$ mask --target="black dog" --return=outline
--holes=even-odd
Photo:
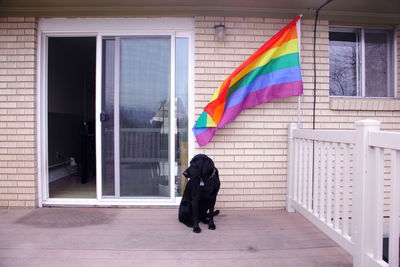
[[[208,224],[208,228],[212,230],[216,229],[213,217],[219,214],[219,211],[214,211],[214,208],[218,192],[220,187],[220,183],[218,171],[213,162],[208,156],[201,154],[194,156],[190,162],[190,166],[182,173],[185,177],[190,178],[186,186],[179,208],[179,221],[188,226],[189,227],[193,227],[193,232],[200,233],[201,229],[199,226],[199,221]]]

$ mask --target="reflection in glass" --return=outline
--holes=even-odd
[[[115,46],[115,39],[109,39],[107,40],[103,40],[103,68],[102,105],[102,109],[104,118],[102,118],[102,169],[102,192],[103,196],[111,196],[115,195],[114,172],[114,99],[114,90]]]
[[[176,140],[176,163],[177,169],[176,178],[176,196],[181,196],[185,185],[186,180],[181,173],[187,168],[188,162],[188,86],[188,75],[189,65],[188,67],[189,60],[188,58],[189,42],[188,38],[176,38],[176,114],[177,125]]]
[[[170,193],[168,151],[170,126],[169,102],[171,67],[171,40],[169,36],[159,36],[155,37],[120,38],[120,196],[158,196],[169,197]]]
[[[329,32],[329,54],[330,86],[330,95],[347,96],[357,96],[359,89],[358,59],[359,57],[359,39],[360,33],[358,29],[353,32]]]

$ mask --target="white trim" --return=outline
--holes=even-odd
[[[98,207],[117,206],[174,206],[178,206],[181,200],[181,197],[176,197],[173,201],[169,198],[148,199],[142,198],[105,198],[98,200],[94,199],[74,198],[50,198],[43,202],[43,205],[68,206],[94,206]]]
[[[42,201],[48,198],[49,194],[49,190],[48,163],[48,140],[47,136],[48,128],[48,122],[47,118],[48,114],[47,105],[47,64],[47,54],[48,38],[44,33],[43,35],[39,35],[39,39],[41,39],[41,46],[37,48],[41,49],[38,59],[42,62],[38,63],[40,67],[38,72],[40,73],[39,81],[40,85],[43,90],[38,90],[38,95],[40,96],[38,104],[39,116],[38,124],[39,134],[38,140],[40,140],[40,151],[37,159],[41,161],[37,165],[42,167],[39,173],[39,177],[43,177],[43,180],[37,182],[42,185],[40,194]]]
[[[301,129],[293,129],[293,137],[302,139],[306,139],[324,142],[338,142],[347,144],[351,144],[355,143],[356,139],[355,131],[353,130],[323,130]]]
[[[37,165],[37,190],[38,200],[37,198],[38,204],[37,202],[38,207],[42,207],[43,195],[43,190],[44,186],[41,177],[43,177],[45,172],[45,166],[47,166],[44,156],[47,153],[43,153],[43,145],[44,139],[41,134],[43,126],[39,123],[44,120],[42,120],[42,113],[41,109],[43,105],[40,105],[42,96],[42,90],[38,89],[43,88],[41,83],[45,80],[41,78],[42,76],[42,70],[41,63],[45,61],[40,59],[42,56],[42,36],[39,32],[38,38],[37,51],[37,62],[36,67],[37,71],[36,76],[36,88],[38,88],[37,93],[36,100],[37,104],[36,109],[36,121],[37,125],[36,129],[37,139],[37,147],[36,151],[38,164]]]
[[[39,31],[54,32],[74,33],[77,32],[94,32],[101,33],[101,35],[120,35],[123,33],[130,34],[133,32],[143,32],[145,33],[153,30],[166,31],[192,31],[194,28],[194,22],[193,18],[43,18],[39,20],[39,26],[38,24]]]
[[[176,127],[177,125],[176,120],[176,116],[175,114],[177,109],[176,104],[175,98],[176,92],[176,69],[175,71],[176,65],[176,37],[173,33],[170,35],[171,41],[171,60],[170,65],[171,71],[170,88],[169,115],[169,146],[168,151],[169,149],[169,161],[170,165],[169,170],[169,174],[170,196],[171,200],[175,200],[175,169],[176,159],[175,138],[175,134],[177,131]]]
[[[103,49],[102,44],[103,40],[101,35],[97,35],[96,40],[96,71],[95,75],[96,79],[95,100],[95,135],[96,141],[95,139],[96,155],[96,199],[99,200],[101,199],[102,191],[102,172],[103,170],[102,165],[103,161],[102,154],[103,156],[102,150],[103,152],[102,145],[102,122],[100,122],[100,114],[102,111],[102,64],[98,64],[99,62],[102,63],[102,53]]]

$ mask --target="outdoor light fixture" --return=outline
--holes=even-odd
[[[222,40],[224,38],[225,34],[226,28],[224,24],[220,23],[220,24],[214,26],[215,30],[215,33],[217,40]]]

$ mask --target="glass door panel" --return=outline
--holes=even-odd
[[[115,169],[114,126],[114,91],[115,69],[115,39],[107,39],[103,41],[103,61],[102,102],[102,114],[101,116],[102,126],[102,188],[103,196],[114,196],[115,192],[114,173]]]
[[[188,106],[189,62],[189,38],[177,37],[175,45],[175,96],[176,100],[175,106],[176,114],[175,151],[176,170],[175,185],[175,196],[182,196],[187,180],[182,174],[187,167],[188,163]]]
[[[152,197],[170,197],[170,191],[169,141],[170,127],[170,105],[169,101],[171,82],[171,36],[158,36],[154,37],[139,37],[119,38],[115,39],[119,44],[119,150],[119,196]]]
[[[101,115],[102,127],[102,196],[116,198],[122,197],[145,198],[173,197],[181,195],[186,181],[180,173],[187,167],[188,157],[188,101],[189,39],[185,37],[175,37],[175,53],[172,52],[173,41],[170,36],[136,36],[134,37],[107,37],[103,39],[103,62],[102,111]],[[173,78],[171,66],[175,66]],[[170,104],[171,96],[176,100]],[[173,83],[175,88],[170,88]]]

